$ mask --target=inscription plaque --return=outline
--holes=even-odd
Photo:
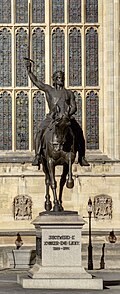
[[[52,229],[49,230],[43,229],[42,236],[42,265],[57,266],[68,266],[72,264],[72,266],[80,266],[81,264],[80,256],[81,246],[81,230],[79,229],[70,229],[66,228],[68,229],[59,229],[57,233],[56,230]]]

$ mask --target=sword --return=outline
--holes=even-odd
[[[30,44],[31,40],[30,24],[31,22],[31,4],[30,0],[28,0],[28,57],[25,57],[24,60],[27,60],[33,63],[35,62],[30,58],[31,56]]]

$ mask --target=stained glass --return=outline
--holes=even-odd
[[[81,0],[77,1],[79,0],[69,0],[69,22],[72,23],[80,23],[81,21]]]
[[[81,47],[81,34],[79,29],[73,28],[74,29],[70,30],[69,39],[69,85],[72,86],[77,86],[81,85],[82,81],[82,64]]]
[[[97,86],[98,84],[98,35],[97,31],[93,28],[91,28],[87,31],[86,36],[86,85],[89,86]]]
[[[12,148],[12,100],[11,96],[8,92],[4,91],[4,92],[0,94],[0,150],[11,150]]]
[[[2,87],[7,86],[11,86],[12,82],[12,75],[11,62],[12,58],[11,47],[11,35],[10,31],[5,28],[4,29],[0,31],[0,86]]]
[[[90,149],[98,149],[99,147],[99,99],[97,94],[92,91],[87,95],[86,100],[86,126],[87,144],[87,148]]]
[[[45,117],[45,97],[44,93],[42,93],[39,91],[38,91],[34,93],[33,100],[33,138],[35,138],[36,133],[39,128],[39,127],[41,123]]]
[[[65,61],[65,55],[64,57],[65,51],[64,36],[64,32],[60,28],[56,28],[58,29],[53,30],[52,39],[52,68],[54,73],[56,70],[60,70],[64,71]]]
[[[28,114],[28,98],[27,94],[22,91],[17,94],[16,103],[16,149],[19,150],[27,150],[29,147],[29,131]]]
[[[98,0],[86,0],[86,22],[90,23],[94,23],[98,22]]]
[[[52,0],[52,22],[55,23],[63,23],[64,21],[64,0]]]
[[[27,32],[22,28],[21,28],[17,31],[16,38],[16,85],[19,86],[27,86],[28,84],[28,76],[27,71],[25,65],[24,57],[28,57],[28,45]]]
[[[74,91],[75,98],[77,106],[77,114],[76,112],[75,117],[77,121],[80,125],[82,128],[82,100],[81,93],[77,92],[79,91]]]
[[[32,40],[32,47],[33,55],[33,59],[35,63],[34,64],[34,72],[38,79],[42,80],[44,83],[45,79],[45,40],[44,31],[39,28],[38,28],[33,31]]]
[[[16,0],[16,23],[27,23],[28,21],[28,0]]]
[[[0,0],[0,23],[11,23],[11,0]]]
[[[32,2],[32,22],[35,23],[44,23],[45,21],[45,0],[35,0],[33,1]]]

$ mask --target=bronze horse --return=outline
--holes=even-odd
[[[62,201],[62,194],[63,188],[66,183],[67,188],[73,188],[74,184],[74,181],[72,177],[72,165],[75,159],[76,154],[77,150],[76,149],[75,138],[70,125],[71,124],[69,116],[60,113],[59,107],[57,105],[57,111],[55,111],[55,117],[51,121],[50,125],[45,131],[43,136],[42,145],[41,157],[43,168],[45,175],[46,192],[45,199],[46,197],[45,205],[45,209],[49,212],[52,208],[52,203],[50,199],[49,191],[49,187],[51,187],[53,194],[53,211],[59,212],[63,210]],[[55,166],[63,164],[63,172],[61,176],[59,190],[59,197],[57,198],[56,186],[55,173]],[[66,180],[68,174],[68,178],[66,182]]]

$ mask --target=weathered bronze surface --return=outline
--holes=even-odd
[[[74,93],[70,90],[64,89],[64,74],[62,71],[58,71],[53,74],[53,87],[38,80],[37,78],[31,70],[31,63],[29,59],[26,59],[26,65],[29,76],[34,85],[36,85],[40,90],[44,91],[46,95],[46,99],[50,110],[45,119],[42,123],[36,135],[35,142],[35,158],[32,164],[39,167],[41,162],[43,166],[43,170],[45,174],[46,194],[45,209],[49,212],[52,208],[52,204],[50,199],[49,190],[50,185],[53,192],[53,203],[54,201],[53,211],[59,211],[63,210],[62,201],[62,193],[65,182],[68,188],[73,188],[74,182],[72,176],[72,165],[74,161],[76,156],[76,152],[78,151],[78,162],[82,165],[89,165],[85,157],[85,142],[81,128],[73,116],[77,109]],[[55,175],[55,165],[63,165],[63,172],[61,176],[59,193],[59,197],[57,198],[56,186]],[[67,183],[66,180],[67,174],[68,176]]]

